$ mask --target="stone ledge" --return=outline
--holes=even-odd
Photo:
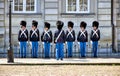
[[[42,13],[12,13],[12,15],[42,15]],[[9,13],[6,14],[9,15]]]
[[[22,59],[18,58],[17,60],[17,57],[14,61],[16,62],[12,63],[7,63],[7,59],[0,59],[1,63],[0,61],[0,65],[120,65],[120,59],[118,58],[79,58],[81,59],[73,58],[70,59],[68,58],[69,59],[65,58],[62,62],[61,60],[57,61],[56,59],[31,59],[33,58],[27,59]]]
[[[80,16],[87,15],[95,15],[95,13],[61,13],[61,15],[82,15]]]

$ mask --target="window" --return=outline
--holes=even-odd
[[[89,13],[90,4],[90,0],[66,0],[66,12],[69,13]]]
[[[36,0],[13,0],[13,13],[36,13]]]

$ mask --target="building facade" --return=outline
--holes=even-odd
[[[39,22],[39,26],[38,27],[41,33],[43,30],[44,26],[44,22],[46,21],[51,23],[51,28],[53,32],[55,31],[56,27],[56,21],[59,20],[63,21],[65,25],[64,28],[65,30],[67,27],[67,22],[69,21],[73,21],[74,23],[74,28],[76,32],[76,36],[78,34],[80,22],[83,21],[87,22],[87,29],[89,33],[90,34],[92,27],[92,22],[95,20],[99,21],[100,25],[101,37],[100,43],[99,45],[104,48],[108,43],[109,47],[112,43],[112,34],[111,15],[111,0],[13,0],[12,5],[12,44],[14,45],[18,45],[17,35],[20,28],[20,26],[19,24],[21,20],[26,20],[27,22],[27,29],[30,30],[32,25],[31,24],[32,20],[36,20]],[[9,38],[9,4],[8,0],[0,0],[0,46],[1,50],[6,49],[8,48]],[[115,47],[116,51],[120,51],[119,49],[120,43],[120,5],[120,1],[119,0],[115,0],[113,1],[114,7],[113,5],[114,11],[114,16],[113,14],[114,19],[115,31],[114,36],[115,34]],[[90,38],[88,43],[89,45],[90,43]]]

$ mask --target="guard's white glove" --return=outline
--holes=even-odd
[[[32,42],[30,42],[31,47],[32,46]]]
[[[79,46],[80,44],[80,42],[76,42],[78,43]]]
[[[90,41],[91,44],[94,42]]]
[[[17,43],[20,45],[20,42]]]
[[[44,42],[42,42],[42,45],[44,45]]]
[[[64,43],[67,44],[67,42]]]

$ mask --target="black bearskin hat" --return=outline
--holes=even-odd
[[[33,26],[37,27],[38,23],[37,21],[33,20],[32,22],[32,26]]]
[[[26,21],[22,21],[21,20],[20,25],[26,27],[26,23],[27,25]]]
[[[98,29],[99,26],[99,22],[95,21],[94,22],[93,20],[92,27],[97,27]]]
[[[72,27],[74,27],[74,23],[71,21],[68,22],[68,27],[74,28]]]
[[[61,21],[57,21],[56,23],[58,31],[59,30],[61,30],[64,25],[65,24]]]
[[[80,27],[86,28],[87,25],[86,22],[82,21],[80,24]]]
[[[50,29],[50,23],[47,22],[43,23],[45,24],[44,27]]]

